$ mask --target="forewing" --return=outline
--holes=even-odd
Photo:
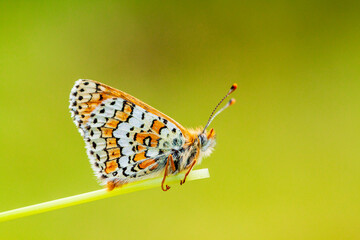
[[[125,93],[107,86],[100,83],[89,80],[78,80],[71,92],[70,101],[70,108],[74,122],[79,128],[79,130],[85,141],[88,155],[92,166],[99,179],[104,183],[108,181],[116,180],[124,183],[134,181],[140,178],[150,177],[158,173],[164,168],[168,155],[175,149],[180,149],[185,144],[187,131],[180,125],[170,118],[133,97]]]

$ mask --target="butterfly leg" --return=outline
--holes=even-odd
[[[172,168],[172,172],[175,172],[176,170],[175,164],[173,159],[172,155],[169,156],[170,160],[171,168]]]
[[[165,180],[168,174],[168,170],[169,164],[170,163],[173,170],[175,169],[175,166],[172,155],[170,154],[166,163],[164,175],[161,185],[162,190],[165,191],[169,190],[171,188],[167,185],[166,184],[164,189],[164,186]]]
[[[196,160],[194,160],[191,165],[189,169],[186,173],[184,179],[180,181],[180,185],[183,185],[185,182],[188,175],[194,166],[196,162]]]

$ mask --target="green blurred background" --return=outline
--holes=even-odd
[[[233,94],[238,102],[218,117],[212,124],[218,134],[216,151],[199,166],[210,169],[211,179],[190,182],[182,187],[174,187],[165,194],[158,188],[37,215],[0,224],[0,239],[277,239],[360,239],[360,153],[359,149],[360,121],[360,13],[360,1],[96,1],[0,1],[0,157],[1,161],[0,188],[0,211],[6,210],[99,189],[87,159],[83,141],[71,120],[68,105],[69,92],[77,78],[87,78],[97,80],[132,94],[189,127],[204,125],[211,111],[233,82],[238,82],[239,90]]]

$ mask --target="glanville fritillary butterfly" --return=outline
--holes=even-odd
[[[210,155],[215,145],[215,130],[206,131],[207,127],[216,116],[225,109],[235,103],[235,99],[231,99],[225,106],[215,113],[216,110],[225,99],[236,89],[237,85],[233,84],[223,99],[217,104],[204,128],[193,130],[185,128],[171,118],[143,102],[126,93],[95,81],[81,79],[76,81],[70,95],[70,109],[73,120],[85,141],[88,156],[95,174],[102,184],[110,190],[127,183],[163,175],[161,187],[164,192],[171,188],[165,184],[165,180],[168,175],[175,175],[181,172],[186,172],[184,179],[180,181],[181,185],[185,183],[187,176],[195,165],[200,163],[203,157]]]

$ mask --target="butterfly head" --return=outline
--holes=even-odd
[[[206,132],[202,132],[198,135],[199,141],[199,145],[202,155],[206,156],[210,155],[214,148],[216,143],[216,137],[214,129],[212,128],[209,132],[205,131]]]

